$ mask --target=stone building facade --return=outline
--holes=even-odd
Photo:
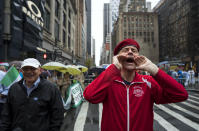
[[[186,64],[187,67],[197,65],[197,69],[199,70],[199,46],[198,42],[199,26],[198,27],[199,19],[198,15],[199,13],[199,1],[197,0],[161,0],[157,6],[155,7],[154,11],[158,13],[159,21],[159,35],[160,57],[160,61],[171,60],[176,61],[180,61]]]
[[[144,55],[154,62],[157,63],[159,62],[159,49],[158,28],[158,18],[156,13],[148,12],[147,11],[145,4],[146,0],[138,1],[125,1],[125,0],[121,2],[120,7],[119,17],[117,21],[114,25],[114,28],[112,34],[112,44],[113,50],[116,45],[116,44],[124,39],[129,38],[135,39],[140,45],[141,47],[140,54]],[[132,3],[136,3],[137,6],[132,5]]]

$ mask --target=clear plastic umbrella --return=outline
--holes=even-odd
[[[56,70],[61,72],[65,72],[67,70],[65,66],[67,66],[63,64],[58,62],[49,62],[40,67],[47,70]]]
[[[80,65],[77,65],[77,68],[81,70],[83,72],[89,71],[88,70],[88,68],[84,66]]]
[[[67,65],[64,67],[68,70],[64,71],[67,72],[71,74],[72,75],[76,75],[81,74],[81,70],[79,70],[77,66],[73,65]]]

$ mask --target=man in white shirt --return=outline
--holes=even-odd
[[[189,71],[188,70],[189,78],[189,84],[190,84],[194,85],[195,83],[195,73],[193,69],[191,67]]]

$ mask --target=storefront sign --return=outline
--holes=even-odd
[[[24,13],[29,17],[35,22],[42,27],[44,26],[42,15],[40,10],[36,4],[32,1],[28,0],[27,2],[26,0],[27,7],[23,6],[22,9],[23,13]]]

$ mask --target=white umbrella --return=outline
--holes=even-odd
[[[8,66],[10,65],[6,62],[0,62],[0,66]]]
[[[159,63],[158,62],[157,66],[161,66],[162,65],[170,63],[167,61],[163,61]]]

